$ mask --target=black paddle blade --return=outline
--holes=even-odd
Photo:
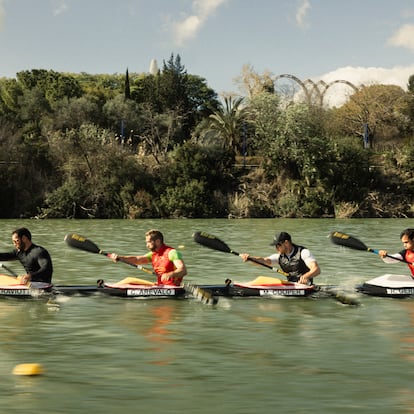
[[[335,244],[340,245],[351,248],[357,250],[359,250],[366,251],[370,249],[361,241],[355,238],[354,237],[344,233],[336,231],[333,231],[330,235],[330,237],[331,241]]]
[[[65,235],[64,241],[71,247],[75,248],[89,252],[98,254],[102,252],[101,251],[97,245],[90,240],[78,234],[72,233],[70,233]]]
[[[238,254],[234,252],[233,252],[227,244],[215,236],[207,233],[205,232],[197,232],[192,235],[194,236],[193,237],[194,241],[206,247],[219,251],[227,253],[231,253]]]

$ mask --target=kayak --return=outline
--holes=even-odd
[[[409,275],[401,275],[386,274],[372,279],[356,287],[357,291],[368,295],[384,297],[397,298],[406,298],[414,295],[414,279]]]
[[[355,296],[354,292],[350,294],[342,290],[335,286],[329,285],[306,285],[293,282],[289,282],[275,278],[260,277],[251,282],[244,283],[236,282],[232,283],[231,280],[226,280],[225,285],[203,285],[201,286],[204,291],[210,291],[213,297],[217,297],[222,296],[231,298],[246,297],[278,298],[283,297],[300,298],[311,297],[316,299],[329,298],[333,299],[343,304],[350,305],[359,306],[360,302]]]
[[[54,296],[59,295],[82,295],[87,296],[97,294],[104,294],[110,296],[144,298],[176,298],[185,296],[186,290],[184,286],[155,285],[155,284],[142,279],[132,278],[127,278],[115,283],[106,283],[102,280],[98,280],[96,285],[56,285],[40,282],[32,282],[28,285],[22,284],[16,278],[5,275],[0,275],[0,296],[6,297],[23,298],[37,298]]]
[[[0,275],[0,296],[9,296],[26,298],[42,296],[46,294],[50,294],[53,288],[52,284],[40,282],[33,282],[29,284],[21,284],[18,278],[6,275]]]
[[[97,280],[99,292],[112,296],[138,298],[183,298],[186,294],[186,290],[184,286],[166,285],[158,285],[142,279],[128,277],[117,283],[106,283],[102,280]]]
[[[205,290],[210,291],[213,296],[242,297],[278,297],[282,296],[293,297],[305,297],[319,291],[319,287],[312,285],[306,285],[298,283],[285,281],[278,278],[261,276],[249,282],[233,282],[227,278],[224,285],[201,285],[200,287]]]
[[[51,284],[39,282],[33,282],[29,286],[20,284],[8,285],[0,285],[0,296],[6,296],[24,298],[34,298],[46,295],[50,295],[53,289],[53,285]]]
[[[335,291],[335,286],[322,286],[308,285],[282,280],[278,278],[260,276],[249,282],[233,282],[227,278],[224,284],[196,285],[186,283],[182,286],[158,285],[143,279],[129,277],[115,283],[108,283],[101,279],[98,280],[96,285],[55,285],[36,282],[32,282],[30,286],[19,284],[17,280],[6,276],[9,284],[5,284],[0,274],[0,296],[6,296],[26,298],[35,298],[62,295],[79,295],[83,296],[96,295],[103,295],[127,298],[148,298],[167,299],[196,298],[205,303],[214,304],[218,302],[217,297],[235,298],[240,297],[261,297],[265,298],[278,297],[306,297],[315,294],[319,297],[333,297],[343,303],[354,304],[353,299]]]

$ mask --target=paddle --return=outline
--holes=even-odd
[[[379,250],[370,248],[366,246],[363,242],[352,236],[338,231],[333,231],[330,235],[331,241],[335,244],[344,246],[355,250],[366,251],[371,252],[375,254],[379,254]],[[403,259],[392,256],[388,254],[386,256],[400,262],[406,263],[411,264]]]
[[[194,241],[206,247],[219,251],[232,254],[239,256],[239,253],[233,250],[223,241],[217,237],[213,235],[209,234],[205,232],[196,232],[193,236]],[[251,261],[272,270],[277,272],[285,276],[288,276],[288,274],[280,269],[275,268],[252,257],[248,257],[247,261]]]
[[[106,252],[100,249],[95,243],[88,239],[78,234],[70,233],[65,235],[64,241],[71,247],[75,248],[92,253],[96,254],[100,254],[105,256],[110,257],[111,253]],[[139,265],[133,264],[124,259],[119,258],[119,262],[120,261],[129,265],[137,268],[149,274],[154,275],[155,273],[149,269],[143,266]]]
[[[88,239],[78,234],[73,233],[69,233],[65,236],[64,241],[71,247],[86,251],[91,253],[104,255],[105,256],[110,257],[111,253],[106,252],[101,250],[95,243]],[[206,291],[198,286],[194,286],[188,283],[185,283],[185,287],[198,299],[207,304],[218,304],[218,298],[214,297],[210,292]],[[119,258],[119,262],[120,261],[129,265],[137,268],[147,273],[153,275],[157,274],[144,266],[133,264],[124,259]]]
[[[215,236],[205,232],[195,232],[193,236],[194,241],[204,246],[221,252],[233,254],[239,256],[239,253],[231,249],[226,243]],[[355,299],[345,295],[344,293],[340,293],[329,287],[324,287],[323,292],[326,292],[327,294],[343,304],[354,305],[359,305],[359,301]],[[277,272],[285,276],[288,276],[288,274],[280,269],[275,268],[260,261],[250,257],[249,256],[248,260],[256,263],[267,268]],[[319,290],[323,287],[319,286]]]
[[[18,281],[19,284],[26,285],[26,286],[31,287],[31,283],[30,281],[26,283],[25,284],[21,283],[21,277],[17,274],[11,269],[2,263],[0,263],[0,268],[4,268],[7,272],[9,272],[11,276],[4,276],[5,278],[9,278],[13,280]],[[16,283],[15,281],[13,284]]]
[[[17,277],[18,275],[11,269],[2,263],[0,263],[0,268],[3,268],[10,273],[13,277]]]

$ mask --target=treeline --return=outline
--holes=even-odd
[[[414,75],[408,81],[408,92],[396,86],[372,85],[361,89],[352,95],[347,103],[338,108],[323,108],[318,103],[286,101],[276,90],[268,74],[260,75],[246,67],[240,81],[244,96],[219,97],[204,78],[187,73],[179,55],[171,55],[157,73],[110,75],[71,74],[42,70],[21,71],[12,79],[0,78],[0,217],[83,218],[220,217],[413,217],[414,105]]]

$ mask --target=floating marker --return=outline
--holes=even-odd
[[[179,249],[183,249],[186,247],[183,245],[179,245],[178,247]]]
[[[26,363],[24,364],[19,364],[15,366],[12,372],[15,375],[34,376],[43,374],[44,371],[43,366],[37,363]]]

